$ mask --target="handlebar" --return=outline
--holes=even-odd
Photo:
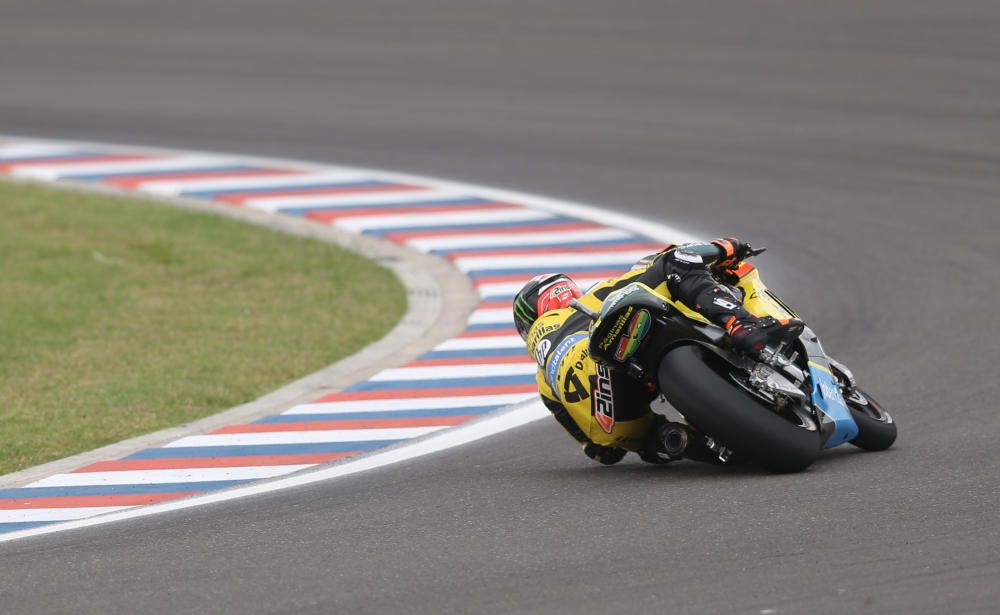
[[[569,306],[582,313],[589,317],[593,321],[597,321],[599,317],[599,314],[590,309],[581,303],[576,299],[574,299],[569,302]]]

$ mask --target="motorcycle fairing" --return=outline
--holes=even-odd
[[[662,295],[640,283],[634,283],[609,295],[601,309],[600,318],[592,325],[590,348],[595,359],[618,368],[627,368],[622,362],[615,360],[614,353],[630,320],[638,309],[649,309],[655,314],[666,314],[673,308],[682,314],[688,322],[687,326],[668,318],[659,318],[660,326],[650,332],[648,346],[656,350],[657,356],[648,356],[640,349],[635,358],[644,363],[657,360],[667,344],[659,343],[658,339],[699,344],[739,369],[752,369],[749,361],[722,346],[723,332],[698,314],[671,297]],[[812,384],[811,399],[819,424],[820,439],[824,448],[832,448],[857,437],[859,429],[846,405],[828,359],[816,335],[807,327],[798,335],[808,359],[808,369]],[[795,317],[794,312],[777,299],[763,284],[756,269],[742,266],[739,286],[746,295],[745,305],[752,307],[759,316],[769,315],[780,319]]]
[[[736,286],[744,292],[744,308],[751,313],[761,317],[771,316],[780,321],[797,317],[793,310],[786,305],[773,293],[764,284],[757,269],[748,263],[744,263],[735,271],[740,280]]]
[[[646,340],[654,315],[663,313],[670,308],[665,298],[644,284],[633,283],[608,295],[602,305],[598,319],[591,325],[589,346],[591,355],[600,362],[619,369],[628,369],[634,356]]]
[[[821,438],[823,448],[831,448],[852,440],[858,435],[859,429],[844,401],[839,384],[819,340],[809,328],[805,329],[799,338],[808,357],[808,367],[813,385],[811,397],[821,423]]]
[[[856,437],[859,431],[858,427],[846,405],[840,392],[837,380],[828,369],[810,360],[809,369],[813,383],[812,399],[814,404],[823,415],[824,423],[828,418],[834,422],[834,428],[832,432],[824,441],[823,448],[831,448],[849,441]]]

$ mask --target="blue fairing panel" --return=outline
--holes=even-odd
[[[828,368],[810,361],[809,368],[813,383],[812,399],[814,403],[834,424],[833,432],[823,445],[824,448],[831,448],[849,441],[857,436],[859,429],[844,401],[837,381]]]

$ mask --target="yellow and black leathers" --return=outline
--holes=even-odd
[[[621,458],[624,450],[640,453],[646,460],[656,445],[655,427],[665,419],[651,411],[650,404],[657,396],[655,386],[598,364],[588,354],[590,318],[571,308],[549,311],[540,316],[529,329],[526,338],[527,349],[538,365],[536,380],[543,402],[563,428],[582,445],[588,456],[604,463],[613,463]],[[641,282],[660,294],[675,296],[693,309],[703,311],[695,299],[718,285],[708,268],[724,261],[743,245],[736,241],[718,240],[729,244],[702,243],[671,246],[642,260],[629,272],[594,286],[578,300],[596,312],[608,294],[634,282]]]
[[[570,435],[585,446],[591,443],[604,447],[619,448],[637,452],[644,450],[648,445],[654,417],[649,405],[656,396],[649,388],[627,375],[597,364],[589,355],[588,317],[570,308],[547,312],[530,328],[527,340],[528,349],[539,365],[536,375],[537,384],[544,403]],[[595,298],[588,293],[581,300],[589,303]]]

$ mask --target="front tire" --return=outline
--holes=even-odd
[[[889,413],[885,411],[883,407],[867,393],[856,387],[851,393],[844,395],[845,401],[859,429],[859,433],[850,443],[864,450],[871,451],[879,451],[888,449],[895,442],[897,435],[897,426]]]
[[[667,400],[695,427],[745,457],[773,472],[798,472],[809,466],[820,453],[819,433],[798,427],[752,399],[738,389],[724,376],[730,367],[721,358],[697,345],[684,345],[669,351],[661,361],[658,371],[658,383]]]

